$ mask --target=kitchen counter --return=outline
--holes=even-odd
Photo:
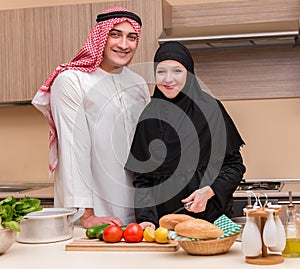
[[[75,227],[74,235],[73,239],[57,243],[41,244],[23,244],[16,242],[7,252],[0,256],[0,260],[1,268],[43,269],[52,268],[70,268],[74,269],[91,268],[106,268],[139,269],[146,269],[161,268],[165,269],[200,268],[216,268],[216,267],[232,269],[249,268],[287,268],[291,269],[296,268],[298,269],[300,264],[300,258],[286,258],[282,264],[259,266],[246,263],[241,250],[241,243],[236,241],[227,254],[211,256],[193,256],[186,254],[181,248],[176,252],[111,252],[89,251],[65,251],[65,245],[71,242],[75,239],[84,237],[85,230],[79,227]]]

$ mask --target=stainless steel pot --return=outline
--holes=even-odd
[[[69,239],[73,237],[74,222],[82,216],[84,212],[84,209],[80,209],[52,208],[43,208],[41,211],[29,213],[24,217],[25,219],[20,222],[20,231],[16,235],[16,241],[23,243],[46,243],[62,241]]]

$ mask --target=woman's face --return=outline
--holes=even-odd
[[[174,60],[167,60],[160,62],[157,66],[155,77],[156,75],[156,84],[158,88],[166,97],[170,99],[175,98],[178,94],[183,88],[186,82],[187,74],[187,69],[180,63]]]

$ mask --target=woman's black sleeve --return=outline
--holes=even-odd
[[[135,215],[137,223],[145,222],[145,221],[153,223],[157,228],[158,226],[158,215],[155,203],[155,195],[153,191],[153,182],[151,179],[147,179],[143,174],[135,173],[134,174],[133,181],[133,185],[135,188],[135,195],[134,199],[135,211]]]
[[[226,155],[220,172],[218,176],[215,180],[211,187],[215,194],[214,198],[219,204],[223,209],[226,205],[232,198],[234,192],[242,179],[246,169],[243,163],[243,159],[239,150],[236,150]]]

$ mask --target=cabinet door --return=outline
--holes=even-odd
[[[24,60],[25,52],[24,43],[25,35],[23,27],[24,19],[24,9],[18,10],[12,10],[0,11],[0,72],[1,76],[0,83],[0,101],[5,102],[12,100],[22,100],[23,94],[25,74],[23,72],[23,65],[22,61]]]
[[[11,102],[31,100],[36,92],[43,83],[58,64],[67,62],[76,55],[84,43],[91,29],[91,23],[90,4],[85,4],[81,5],[74,5],[34,8],[0,11],[0,18],[1,48],[0,61],[6,63],[1,65],[1,74],[2,76],[0,84],[1,90],[0,101],[5,102]]]

